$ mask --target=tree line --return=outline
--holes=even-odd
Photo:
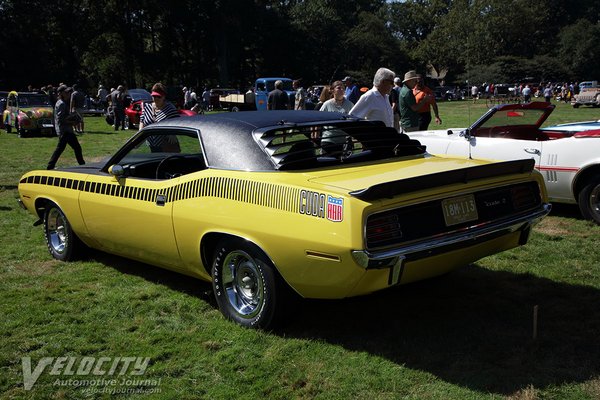
[[[78,83],[84,87],[124,85],[131,87],[146,87],[158,81],[171,85],[213,86],[247,88],[258,76],[282,76],[303,79],[305,85],[323,84],[350,74],[368,86],[376,69],[384,65],[401,75],[410,68],[425,72],[429,63],[439,71],[447,69],[446,82],[453,84],[492,82],[516,82],[526,77],[547,81],[591,80],[600,78],[600,2],[593,0],[570,2],[559,0],[486,0],[415,0],[395,1],[373,0],[172,0],[168,2],[149,0],[0,0],[0,52],[0,90],[25,89],[29,84],[38,87],[59,82]]]

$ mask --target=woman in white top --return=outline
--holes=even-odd
[[[333,98],[325,102],[320,109],[320,111],[334,112],[338,112],[348,114],[354,105],[352,102],[345,98],[345,89],[343,83],[340,81],[335,81],[331,87],[333,90]]]
[[[335,81],[331,86],[333,93],[333,98],[325,102],[320,109],[320,111],[333,112],[337,112],[348,115],[353,106],[352,102],[345,98],[345,89],[343,83],[340,81]],[[321,146],[326,153],[337,152],[342,151],[343,146],[346,142],[346,135],[343,131],[334,129],[323,130],[321,137]]]

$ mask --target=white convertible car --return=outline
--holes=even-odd
[[[527,158],[533,158],[537,169],[543,174],[550,200],[559,203],[577,203],[584,217],[600,225],[600,121],[583,122],[539,128],[552,112],[555,106],[544,102],[534,102],[526,104],[499,105],[492,108],[469,128],[463,128],[414,132],[408,134],[427,146],[427,151],[432,154],[462,156],[477,159],[511,160]]]

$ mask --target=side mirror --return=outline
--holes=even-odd
[[[124,176],[125,174],[125,169],[120,165],[116,164],[109,167],[108,172],[113,176],[118,179]]]

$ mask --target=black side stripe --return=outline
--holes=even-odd
[[[46,186],[55,186],[67,189],[115,197],[125,198],[147,202],[155,202],[157,195],[161,194],[165,196],[167,203],[194,198],[213,197],[226,199],[268,207],[290,212],[297,212],[300,189],[287,186],[232,178],[218,177],[211,177],[198,179],[180,184],[174,185],[160,191],[141,187],[131,186],[124,187],[116,183],[112,184],[85,181],[69,178],[63,178],[34,175],[22,179],[19,183],[36,184]]]

